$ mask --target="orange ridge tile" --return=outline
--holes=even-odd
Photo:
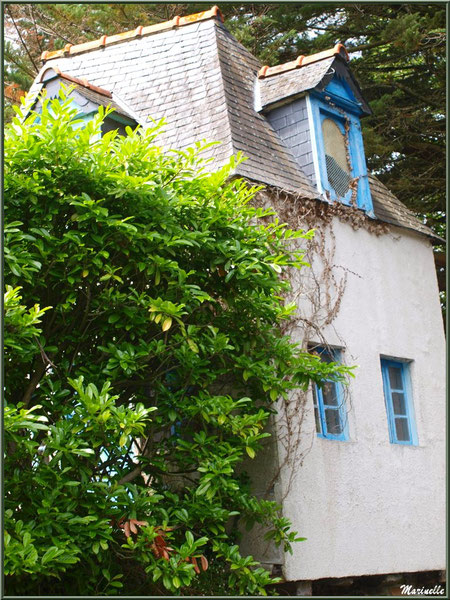
[[[53,51],[44,51],[41,55],[41,59],[44,63],[49,60],[69,55],[78,54],[91,50],[107,46],[130,39],[141,37],[162,31],[190,24],[199,21],[216,18],[222,22],[224,21],[223,16],[218,6],[214,6],[209,10],[181,17],[176,15],[172,20],[145,27],[139,25],[136,29],[109,36],[104,35],[99,39],[93,41],[74,45],[67,43],[64,49]]]
[[[326,59],[336,55],[340,55],[347,61],[349,60],[349,56],[345,47],[342,43],[338,43],[333,48],[307,56],[301,55],[296,60],[292,61],[272,67],[264,66],[258,71],[258,78],[260,79],[268,77],[306,66],[306,65]]]

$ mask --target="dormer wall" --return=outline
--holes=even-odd
[[[316,171],[314,166],[313,151],[312,132],[308,116],[307,97],[301,97],[270,111],[266,116],[269,122],[284,143],[291,151],[298,165],[314,186],[317,188]]]

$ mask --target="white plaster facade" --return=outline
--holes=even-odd
[[[445,393],[445,346],[443,324],[431,244],[425,237],[405,229],[391,228],[389,233],[377,237],[363,228],[356,231],[336,218],[332,225],[335,237],[334,266],[347,274],[347,282],[339,312],[333,322],[323,332],[328,344],[342,348],[343,363],[358,366],[347,392],[349,441],[322,439],[316,435],[311,393],[307,398],[300,434],[302,447],[299,458],[281,469],[274,495],[282,501],[284,515],[291,518],[293,529],[308,540],[294,544],[292,555],[282,555],[260,541],[246,544],[246,550],[253,550],[265,562],[284,562],[283,572],[287,581],[445,569],[445,430],[446,416]],[[406,446],[390,443],[379,356],[385,356],[410,360],[412,395],[419,446]],[[269,447],[257,480],[258,492],[262,492],[269,470]],[[281,465],[286,453],[283,443],[278,442],[278,458]],[[308,302],[300,302],[299,313],[307,314]],[[297,329],[293,337],[302,340],[304,331]]]

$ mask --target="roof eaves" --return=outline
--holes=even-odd
[[[188,25],[196,22],[214,18],[223,22],[223,16],[218,6],[214,6],[209,10],[181,17],[176,15],[172,20],[144,27],[139,25],[136,29],[109,36],[104,35],[100,38],[93,41],[75,45],[67,44],[63,49],[50,52],[46,51],[42,53],[41,58],[43,62],[57,58],[69,56],[94,50],[133,39]]]

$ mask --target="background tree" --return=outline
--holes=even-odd
[[[100,138],[101,114],[82,129],[63,92],[59,99],[44,102],[43,113],[12,121],[5,140],[5,191],[7,224],[5,234],[5,333],[6,353],[5,566],[7,594],[57,595],[136,594],[263,594],[272,577],[251,558],[239,555],[237,524],[259,522],[268,528],[268,536],[287,551],[296,537],[274,503],[252,497],[244,462],[253,458],[267,434],[264,430],[276,398],[286,398],[290,390],[327,377],[343,378],[347,370],[302,352],[280,332],[280,323],[293,312],[282,300],[289,287],[282,271],[303,266],[302,255],[293,242],[307,235],[281,226],[269,211],[250,206],[254,191],[241,181],[226,182],[233,164],[212,175],[205,172],[196,150],[166,155],[154,145],[156,130],[131,132],[124,139],[111,132]]]
[[[227,26],[238,39],[265,63],[272,65],[328,48],[339,42],[344,42],[352,58],[351,65],[373,110],[373,115],[363,120],[364,135],[368,165],[397,196],[439,234],[445,234],[445,6],[438,3],[412,3],[396,4],[370,3],[358,4],[326,3],[278,4],[226,3],[221,6]],[[6,4],[7,32],[16,42],[8,41],[6,47],[6,81],[28,86],[38,67],[40,52],[63,47],[67,43],[77,43],[138,26],[170,19],[177,14],[186,14],[209,8],[204,4],[118,4]]]

